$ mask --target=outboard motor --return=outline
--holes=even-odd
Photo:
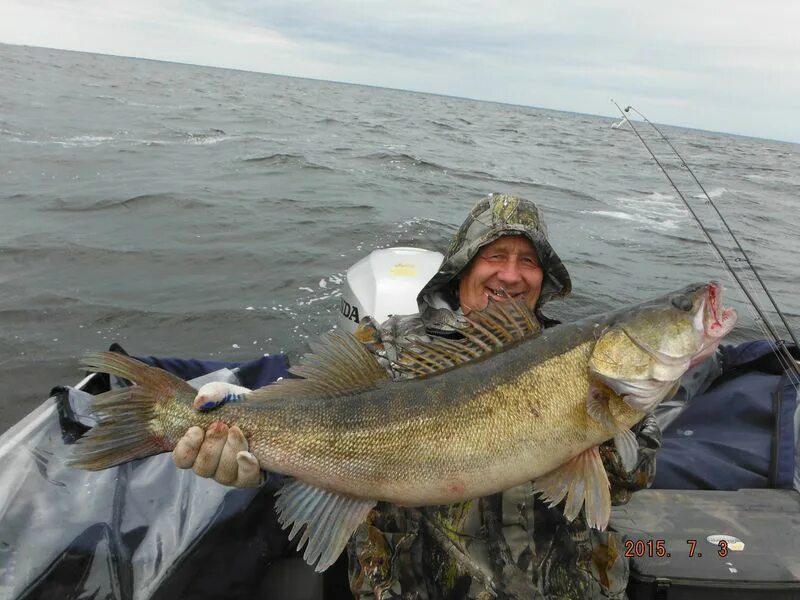
[[[356,263],[347,270],[340,303],[340,310],[337,321],[340,330],[352,333],[356,331],[359,321],[366,316],[371,316],[380,324],[392,315],[414,314],[418,312],[417,295],[438,270],[444,257],[438,252],[419,248],[397,247],[376,250]]]

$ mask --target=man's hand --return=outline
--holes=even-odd
[[[220,422],[215,422],[205,431],[196,426],[190,428],[177,444],[172,453],[174,462],[179,468],[186,469],[191,468],[199,476],[213,479],[222,484],[241,488],[256,487],[262,484],[263,477],[258,461],[254,455],[250,453],[247,441],[239,428],[235,426],[230,427]],[[237,396],[250,391],[246,388],[221,382],[212,382],[201,387],[193,403],[195,409],[208,410],[223,403],[226,398]]]
[[[660,449],[662,441],[662,434],[654,415],[647,415],[640,423],[634,426],[632,430],[636,436],[639,446],[636,466],[629,472],[624,468],[621,458],[616,450],[613,442],[606,442],[600,446],[600,453],[609,479],[613,506],[627,503],[633,492],[650,487],[655,477],[656,461],[656,453]]]

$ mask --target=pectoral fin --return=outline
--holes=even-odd
[[[309,565],[315,566],[317,572],[323,572],[336,561],[356,528],[365,520],[370,510],[376,505],[376,501],[340,495],[297,481],[286,485],[277,492],[276,509],[279,515],[278,519],[283,528],[292,527],[288,539],[293,539],[305,525],[304,533],[298,545],[299,550],[308,541],[303,557]]]
[[[603,466],[598,447],[593,447],[585,451],[558,468],[534,481],[534,487],[552,507],[566,498],[564,510],[565,517],[571,522],[580,512],[581,507],[585,505],[586,519],[589,526],[602,530],[606,529],[610,516],[611,502],[608,477]]]
[[[587,413],[596,421],[601,424],[609,430],[613,431],[618,428],[615,420],[609,408],[609,401],[614,392],[610,387],[606,385],[598,378],[594,378],[590,383],[588,396],[586,405]]]

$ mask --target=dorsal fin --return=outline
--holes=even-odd
[[[380,382],[390,379],[389,375],[372,354],[350,334],[327,333],[321,336],[321,343],[310,343],[312,353],[305,354],[301,359],[301,364],[290,369],[291,373],[304,379],[285,379],[247,394],[243,400],[249,402],[267,401],[294,395],[307,398],[339,396],[352,394],[374,387]]]
[[[531,309],[523,302],[514,299],[503,302],[491,302],[483,311],[474,311],[464,318],[464,327],[457,330],[464,339],[454,340],[442,338],[434,338],[429,342],[417,341],[402,348],[395,366],[397,370],[411,377],[421,377],[454,367],[474,359],[497,351],[515,342],[540,333],[541,325]]]

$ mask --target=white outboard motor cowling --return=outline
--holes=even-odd
[[[367,316],[371,316],[380,324],[392,315],[414,314],[418,312],[417,296],[426,283],[437,273],[444,256],[439,252],[417,248],[396,247],[376,250],[347,269],[340,304],[340,309],[337,321],[340,329],[352,333],[356,330],[360,320]]]

